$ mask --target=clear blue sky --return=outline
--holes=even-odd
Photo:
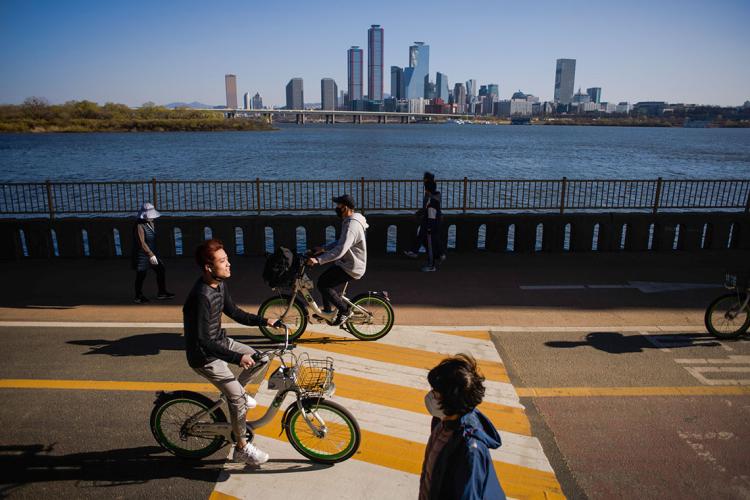
[[[224,73],[237,74],[239,99],[245,91],[261,93],[265,104],[284,104],[284,86],[291,77],[304,77],[306,102],[320,101],[320,78],[331,76],[344,91],[346,86],[346,51],[352,44],[366,48],[369,24],[381,24],[385,30],[386,93],[390,91],[390,65],[407,66],[408,46],[417,39],[431,45],[430,73],[445,72],[451,85],[474,77],[479,84],[498,83],[502,99],[519,89],[545,100],[552,99],[556,58],[577,58],[575,87],[601,86],[604,101],[666,100],[672,102],[739,105],[750,98],[750,0],[656,0],[619,2],[597,1],[414,1],[410,0],[369,2],[292,0],[269,2],[235,1],[74,1],[0,0],[0,103],[20,103],[27,96],[42,96],[54,103],[83,99],[139,105],[145,102],[199,101],[210,104],[225,104]]]

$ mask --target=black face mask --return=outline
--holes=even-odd
[[[339,218],[343,218],[344,213],[345,209],[341,207],[335,207],[335,210],[336,214]]]

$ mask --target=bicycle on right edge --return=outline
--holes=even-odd
[[[724,286],[731,292],[717,298],[709,304],[704,317],[704,323],[709,333],[721,339],[734,339],[745,333],[750,327],[750,285],[746,276],[744,283],[739,282],[737,274],[726,273]]]

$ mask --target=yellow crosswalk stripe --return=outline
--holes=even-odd
[[[365,342],[334,337],[318,332],[309,332],[297,341],[298,345],[315,344],[310,346],[316,349],[341,354],[377,361],[396,364],[421,369],[430,370],[449,355],[433,352],[381,343]],[[477,360],[478,367],[487,380],[508,383],[510,382],[509,378],[504,366],[499,362],[491,362],[483,360]]]
[[[437,330],[434,332],[438,333],[451,335],[458,336],[466,338],[484,340],[490,340],[490,335],[488,331],[484,330]]]

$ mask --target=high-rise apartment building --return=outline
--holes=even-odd
[[[466,82],[466,89],[467,103],[473,102],[477,96],[477,83],[475,79],[471,79]]]
[[[458,113],[465,113],[467,106],[467,94],[466,89],[463,83],[456,83],[454,86],[453,97],[453,101],[456,105],[456,109]]]
[[[245,110],[247,110],[252,109],[252,105],[251,98],[249,92],[245,92],[243,96],[243,106]]]
[[[449,89],[448,78],[446,74],[437,71],[436,78],[436,93],[435,97],[441,99],[446,103],[449,101]]]
[[[405,98],[404,81],[403,72],[403,68],[396,66],[391,66],[391,97],[395,99],[400,100]]]
[[[357,46],[352,46],[347,52],[348,98],[349,102],[363,99],[363,50]]]
[[[573,99],[576,59],[557,59],[556,66],[554,94],[554,101],[559,104],[570,104]]]
[[[253,96],[252,101],[252,109],[263,109],[263,103],[262,98],[259,93],[257,93]]]
[[[487,89],[487,94],[495,99],[499,98],[499,85],[497,84],[488,84]]]
[[[330,78],[323,78],[321,81],[321,110],[337,110],[337,101],[338,89],[334,80]]]
[[[226,74],[225,77],[226,101],[226,108],[231,109],[238,109],[237,89],[236,80],[236,75],[230,74]]]
[[[286,109],[299,110],[304,109],[303,82],[303,78],[292,78],[288,83],[286,87]]]
[[[424,91],[428,83],[429,69],[429,45],[426,45],[422,42],[415,42],[409,49],[409,66],[404,69],[404,82],[406,99],[415,99],[424,98],[425,94]]]
[[[384,74],[383,76],[384,64],[383,60],[384,54],[384,30],[378,25],[372,25],[368,30],[368,99],[379,101],[383,100],[383,84]]]
[[[599,87],[593,87],[591,88],[587,88],[586,92],[590,97],[592,102],[599,104],[601,101],[601,88]]]

